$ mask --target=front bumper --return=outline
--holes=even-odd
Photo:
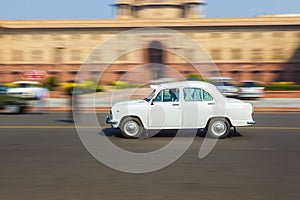
[[[107,124],[116,125],[118,122],[114,120],[110,119],[109,115],[108,117],[107,115],[106,122]]]

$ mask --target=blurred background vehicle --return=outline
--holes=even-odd
[[[264,86],[260,82],[253,80],[246,80],[241,82],[239,88],[239,98],[246,99],[255,99],[264,97],[265,92],[264,91]]]
[[[221,93],[227,97],[234,98],[238,98],[239,94],[239,89],[237,85],[235,80],[233,78],[229,77],[211,77],[207,80],[210,82],[217,87],[217,88]]]
[[[28,105],[25,98],[10,95],[7,93],[8,89],[7,87],[1,84],[0,85],[0,109],[3,110],[8,113],[12,113],[16,114],[23,113],[25,109],[26,109]]]
[[[19,97],[25,98],[31,100],[36,100],[40,94],[44,89],[45,88],[41,88],[41,83],[37,81],[17,81],[12,83],[13,87],[14,88],[10,88],[7,90],[7,94]]]

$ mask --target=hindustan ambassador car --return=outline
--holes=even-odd
[[[210,137],[217,138],[224,138],[229,135],[231,127],[248,126],[255,124],[252,117],[253,109],[252,105],[236,99],[229,99],[223,96],[214,85],[206,82],[196,81],[186,81],[184,82],[177,82],[151,86],[153,92],[146,98],[142,100],[138,100],[122,102],[117,103],[111,107],[110,116],[107,117],[106,122],[114,128],[120,128],[124,137],[131,138],[137,138],[141,136],[146,129],[206,129]]]

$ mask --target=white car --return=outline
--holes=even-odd
[[[255,99],[264,97],[265,92],[264,91],[264,87],[259,82],[251,80],[246,80],[248,81],[242,81],[239,88],[240,88],[239,95],[240,98],[249,99]]]
[[[24,98],[34,100],[40,99],[43,94],[43,93],[47,93],[48,91],[47,89],[39,87],[41,85],[39,82],[35,81],[17,81],[12,83],[18,87],[14,88],[10,88],[7,90],[7,94]]]
[[[116,103],[111,109],[110,115],[106,120],[107,124],[111,124],[113,128],[120,128],[124,137],[131,138],[136,138],[140,137],[145,129],[207,129],[207,134],[214,138],[224,138],[229,135],[231,127],[248,126],[256,124],[252,117],[253,109],[252,105],[236,99],[227,99],[219,92],[215,86],[207,82],[195,81],[186,81],[182,82],[168,83],[159,85],[151,86],[154,90],[149,97],[142,100],[129,101]]]
[[[219,91],[227,97],[233,98],[237,98],[239,94],[239,88],[234,84],[236,83],[234,79],[229,77],[213,77],[209,78],[209,81],[216,86]]]

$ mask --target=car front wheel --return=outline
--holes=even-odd
[[[215,118],[210,121],[208,127],[208,131],[207,133],[209,137],[214,138],[224,138],[228,136],[230,132],[230,125],[228,121],[224,118]]]
[[[22,106],[18,105],[7,105],[5,106],[4,107],[4,108],[7,113],[16,114],[22,113],[23,109]]]
[[[143,132],[143,127],[141,123],[138,119],[132,117],[128,117],[123,120],[123,121],[120,128],[122,132],[122,135],[126,138],[137,138],[141,136]]]

